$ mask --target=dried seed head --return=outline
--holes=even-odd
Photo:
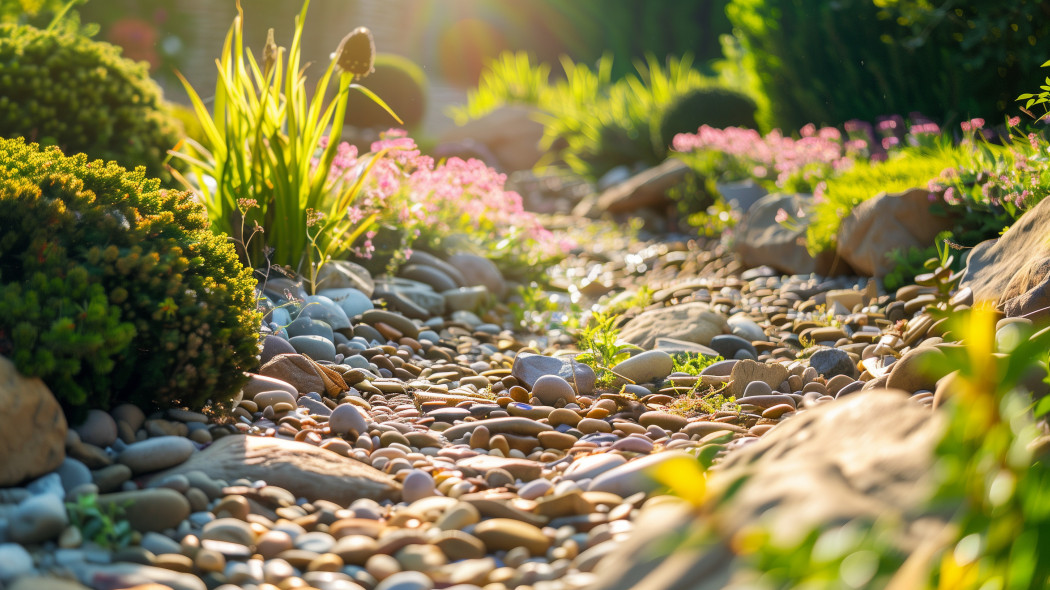
[[[353,74],[358,78],[365,77],[374,71],[375,47],[374,41],[371,31],[365,27],[358,27],[342,39],[336,54],[336,63],[343,71]]]
[[[267,40],[263,50],[264,64],[264,73],[269,73],[276,62],[278,58],[279,48],[275,42],[274,37],[274,28],[269,28],[267,35]]]

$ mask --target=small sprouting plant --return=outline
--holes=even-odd
[[[930,308],[944,312],[949,311],[948,304],[951,295],[957,288],[963,273],[954,270],[953,264],[955,260],[950,251],[956,246],[950,239],[944,238],[935,243],[937,256],[929,259],[923,265],[928,272],[915,276],[914,280],[917,285],[934,288],[936,301]]]
[[[717,389],[704,394],[694,388],[687,393],[678,397],[667,409],[670,413],[688,417],[704,414],[712,414],[719,411],[725,411],[738,412],[740,408],[733,396],[724,394],[724,389]]]
[[[546,328],[551,318],[552,314],[558,310],[558,305],[542,287],[537,282],[531,282],[528,286],[519,286],[517,293],[521,301],[512,301],[509,306],[514,322],[515,328],[520,328],[532,333],[540,332]]]
[[[603,309],[603,313],[610,315],[620,315],[628,311],[645,308],[652,303],[654,292],[652,288],[647,285],[641,285],[631,296],[622,298],[618,297]]]
[[[589,366],[597,373],[599,385],[609,385],[617,376],[610,368],[630,357],[630,350],[639,348],[631,344],[619,342],[619,330],[616,326],[618,316],[603,313],[595,312],[581,332],[579,338],[579,348],[583,351],[575,359]]]
[[[679,352],[672,355],[673,367],[674,372],[686,373],[690,375],[698,375],[707,367],[717,362],[724,360],[721,356],[712,357],[697,353]]]
[[[75,502],[66,502],[66,507],[70,523],[80,530],[83,539],[90,541],[106,549],[114,550],[126,547],[132,542],[133,532],[130,522],[125,518],[125,508],[115,503],[110,503],[104,508],[98,504],[98,494],[85,494],[79,496]]]

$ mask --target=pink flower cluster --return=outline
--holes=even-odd
[[[413,140],[400,130],[390,130],[371,146],[371,153],[358,156],[354,146],[341,144],[329,176],[334,182],[351,183],[357,180],[375,156],[379,155],[365,179],[364,193],[346,213],[352,219],[359,220],[375,212],[380,221],[397,227],[406,234],[408,243],[421,236],[432,242],[457,233],[468,234],[486,247],[495,247],[508,240],[527,252],[521,252],[522,258],[531,256],[548,257],[563,254],[575,245],[557,239],[541,223],[536,215],[525,210],[520,194],[504,189],[506,177],[478,160],[453,158],[440,163],[421,153]],[[360,254],[366,257],[369,253],[367,242]]]
[[[708,154],[721,154],[721,161],[713,166],[718,170],[711,170],[718,178],[731,180],[748,176],[775,182],[777,187],[785,188],[791,180],[808,184],[831,173],[849,168],[854,160],[857,145],[844,142],[839,130],[832,127],[817,128],[811,124],[802,128],[799,139],[784,135],[777,129],[764,136],[754,130],[732,127],[723,130],[704,125],[694,134],[677,134],[673,140],[673,149],[681,153]]]

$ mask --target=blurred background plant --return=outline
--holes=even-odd
[[[163,164],[167,153],[178,141],[180,128],[163,100],[158,86],[149,76],[146,65],[121,57],[118,47],[89,38],[98,27],[81,26],[76,13],[62,13],[73,4],[42,3],[35,14],[55,16],[47,10],[57,10],[59,16],[43,29],[30,25],[0,24],[0,138],[24,137],[44,145],[55,145],[68,153],[85,152],[91,157],[117,161],[127,167],[145,166],[147,174],[171,184],[173,179]],[[7,11],[11,3],[3,3]]]

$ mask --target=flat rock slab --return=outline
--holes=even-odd
[[[309,444],[275,438],[246,436],[228,436],[220,439],[207,448],[195,454],[180,466],[160,473],[156,476],[162,480],[171,475],[199,471],[214,479],[230,481],[240,478],[264,481],[311,501],[323,499],[345,506],[360,498],[397,500],[400,496],[400,485],[391,476],[360,462]]]
[[[620,339],[648,350],[654,347],[658,338],[665,337],[707,346],[715,335],[731,333],[726,317],[712,310],[705,302],[692,302],[644,312],[626,323],[620,331]]]
[[[933,489],[934,449],[943,432],[942,417],[917,404],[909,403],[907,392],[885,389],[860,392],[809,410],[779,425],[755,443],[729,456],[711,480],[711,490],[725,490],[742,477],[747,481],[720,510],[731,532],[761,521],[771,525],[775,535],[859,519],[873,519],[888,515],[897,515],[904,519],[916,518],[924,500]],[[907,539],[907,526],[902,529],[902,539]]]
[[[974,301],[993,301],[1008,317],[1025,315],[1037,321],[1050,314],[1045,308],[1050,306],[1050,244],[1047,240],[1047,229],[1050,225],[1050,199],[1045,199],[1022,215],[1002,237],[980,243],[971,251],[960,287],[972,288]]]

